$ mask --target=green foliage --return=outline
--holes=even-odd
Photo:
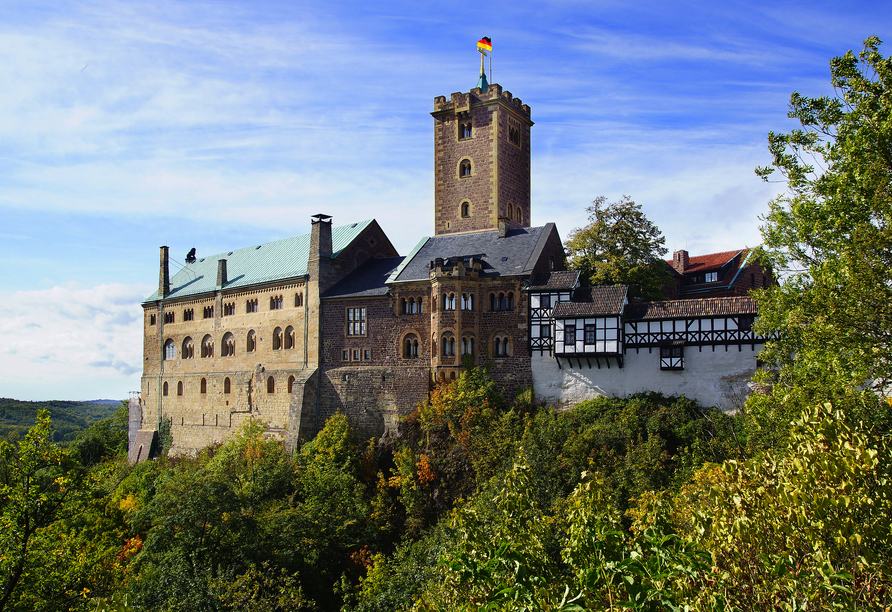
[[[787,425],[804,407],[827,401],[856,410],[889,429],[892,424],[888,410],[880,413],[872,391],[886,392],[892,379],[892,343],[888,342],[892,323],[892,155],[892,61],[879,53],[880,39],[871,36],[857,56],[850,51],[832,60],[829,67],[836,96],[812,98],[793,93],[788,114],[802,125],[788,134],[768,133],[771,167],[756,169],[767,181],[776,170],[786,182],[789,191],[773,200],[761,226],[764,242],[763,260],[784,274],[783,284],[755,293],[760,312],[757,330],[778,335],[759,356],[775,368],[774,376],[764,375],[775,387],[772,396],[755,398],[748,410],[754,414],[754,429],[764,433],[768,444],[784,444]]]
[[[644,214],[640,206],[626,196],[613,203],[606,204],[607,198],[599,195],[587,209],[590,218],[587,227],[574,229],[570,234],[565,246],[569,255],[569,268],[582,271],[582,281],[593,286],[606,285],[639,285],[641,297],[651,300],[663,299],[661,289],[672,281],[665,261],[661,258],[668,252],[664,245],[665,239],[659,230]]]
[[[15,442],[24,438],[29,429],[37,423],[39,411],[44,410],[48,412],[54,425],[53,442],[72,442],[78,434],[98,421],[112,417],[116,410],[117,404],[90,402],[62,401],[56,400],[51,401],[31,402],[0,397],[0,438]]]
[[[70,447],[72,455],[76,457],[83,465],[88,466],[95,464],[104,459],[115,456],[126,456],[128,448],[129,402],[121,401],[113,415],[94,423],[88,428],[80,433]]]

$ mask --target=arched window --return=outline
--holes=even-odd
[[[473,337],[467,336],[462,338],[462,355],[475,355],[475,342]]]
[[[451,294],[443,294],[443,310],[455,310],[455,294],[449,293]]]
[[[507,295],[507,310],[514,310],[515,305],[514,304],[514,296],[513,292],[509,292]]]
[[[523,217],[522,212],[520,207],[517,207],[516,210],[516,217],[515,217],[517,222],[522,224],[524,220]]]
[[[250,353],[256,351],[256,334],[254,330],[250,330],[247,335],[247,347],[246,352]]]
[[[466,218],[470,217],[470,203],[468,202],[464,202],[461,204],[460,211],[461,217]]]
[[[224,394],[228,394],[231,393],[231,382],[229,377],[224,378],[224,391],[223,389]]]
[[[182,381],[178,381],[177,386],[177,396],[183,396],[183,383]]]
[[[454,371],[450,373],[450,380],[455,381],[456,379],[456,374]]]
[[[461,178],[472,176],[472,168],[470,160],[464,158],[460,163],[459,170],[459,174]]]
[[[293,349],[295,346],[295,334],[293,326],[288,326],[285,331],[284,342],[284,349]]]
[[[221,356],[226,357],[235,355],[235,350],[234,337],[231,332],[227,332],[223,337],[222,341]]]
[[[401,298],[401,310],[402,314],[409,314],[409,307],[406,299],[405,298]]]
[[[302,307],[303,305],[303,294],[301,293],[296,293],[295,296],[294,301],[295,307]]]
[[[292,374],[288,379],[287,387],[287,391],[290,395],[293,391],[293,387],[295,380],[295,378]]]
[[[493,355],[496,357],[506,357],[510,355],[511,347],[511,341],[509,337],[503,334],[499,334],[494,338],[493,345]]]
[[[443,356],[455,356],[455,338],[449,332],[443,336],[442,341],[442,346]]]
[[[273,333],[272,350],[280,350],[283,345],[283,333],[281,328],[276,327]]]
[[[200,382],[200,393],[202,394],[206,394],[207,392],[207,382],[206,378],[202,378]]]
[[[473,310],[473,304],[474,298],[473,294],[462,294],[461,309],[464,310]]]
[[[190,359],[194,358],[194,343],[192,338],[187,336],[183,341],[182,350],[182,359]]]
[[[274,394],[275,392],[275,380],[273,376],[269,376],[267,380],[267,393],[270,394]]]
[[[168,382],[165,381],[163,384],[163,389],[162,393],[164,397],[168,396]]]
[[[403,347],[403,358],[408,359],[414,359],[419,357],[419,344],[417,336],[414,334],[409,334],[404,338]]]
[[[168,339],[164,345],[164,360],[171,360],[176,358],[176,349],[174,341],[172,339]]]
[[[202,340],[201,351],[201,357],[204,358],[213,357],[214,353],[214,346],[213,339],[210,335],[206,335]]]
[[[496,295],[492,293],[490,295],[490,311],[494,311],[498,310],[498,300]]]

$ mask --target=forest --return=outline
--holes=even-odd
[[[789,190],[771,201],[762,226],[761,260],[781,275],[782,283],[753,292],[760,311],[756,331],[769,337],[746,405],[732,415],[679,398],[650,393],[624,398],[598,398],[562,411],[539,403],[531,388],[512,398],[502,397],[484,367],[468,366],[456,382],[434,386],[427,401],[402,420],[397,437],[357,440],[343,415],[332,417],[317,436],[290,453],[253,421],[224,443],[191,457],[167,457],[164,436],[160,458],[131,466],[127,461],[126,408],[92,425],[67,445],[57,440],[49,413],[43,411],[23,439],[0,441],[0,611],[333,611],[352,612],[498,610],[889,610],[892,599],[892,264],[892,62],[879,54],[880,39],[868,38],[862,51],[834,58],[830,66],[836,97],[791,96],[789,114],[802,128],[768,137],[772,165],[756,170],[766,181],[779,173]]]

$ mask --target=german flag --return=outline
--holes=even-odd
[[[491,39],[488,37],[484,37],[476,43],[479,50],[480,49],[487,51],[491,51],[492,49]]]

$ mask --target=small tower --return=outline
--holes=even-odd
[[[431,113],[435,122],[435,235],[494,230],[499,229],[499,220],[507,220],[508,227],[529,227],[530,220],[530,129],[533,124],[530,118],[530,108],[499,85],[494,83],[471,89],[469,93],[453,93],[449,99],[441,95],[434,99],[435,111]]]

